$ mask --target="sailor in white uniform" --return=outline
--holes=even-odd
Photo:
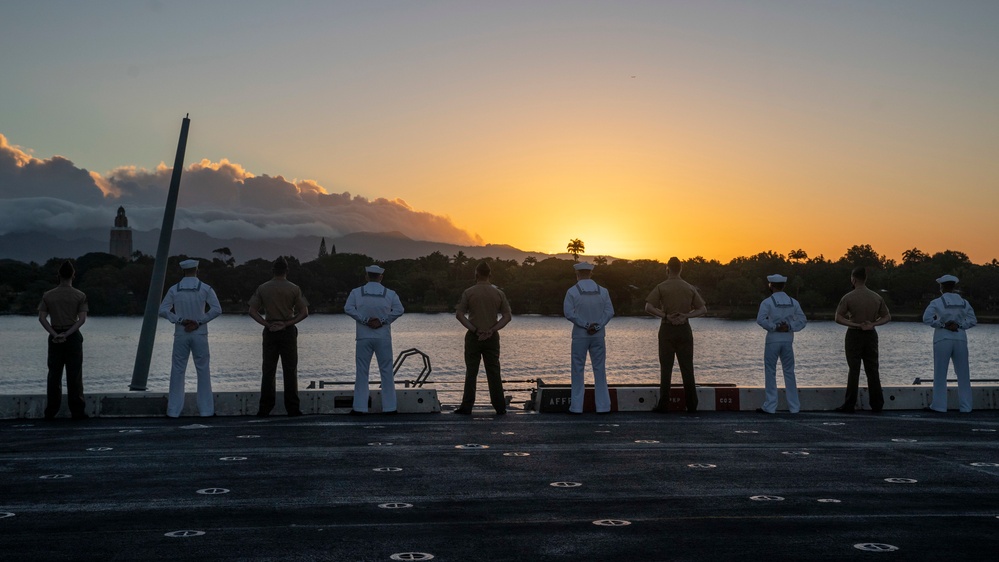
[[[938,412],[947,412],[947,373],[949,364],[952,360],[958,383],[958,400],[960,412],[972,412],[972,393],[970,379],[969,357],[966,330],[977,325],[977,319],[973,309],[969,303],[954,291],[955,286],[959,280],[955,275],[944,275],[936,280],[940,285],[941,296],[930,302],[923,315],[923,322],[935,328],[933,337],[934,377],[932,399],[929,409]]]
[[[197,279],[199,260],[189,259],[179,263],[185,275],[178,283],[170,288],[164,298],[159,309],[159,315],[175,325],[173,352],[167,411],[169,417],[179,417],[183,409],[185,393],[184,389],[186,368],[189,356],[193,356],[197,377],[197,402],[199,414],[204,417],[213,416],[215,412],[210,376],[210,357],[207,324],[222,313],[220,303],[213,288]]]
[[[594,380],[596,413],[610,413],[611,405],[605,370],[606,349],[605,344],[605,326],[615,314],[607,289],[601,287],[590,278],[595,265],[584,262],[574,264],[577,279],[577,283],[566,292],[563,306],[565,318],[573,323],[571,350],[571,394],[569,412],[575,414],[583,413],[584,393],[584,370],[587,353],[589,353]]]
[[[762,408],[756,409],[759,412],[772,414],[776,413],[778,398],[776,374],[777,361],[780,360],[783,372],[785,387],[785,396],[790,413],[798,413],[801,409],[795,380],[793,343],[794,333],[803,329],[806,324],[806,318],[798,302],[783,291],[788,278],[782,275],[774,274],[767,277],[772,295],[761,302],[756,323],[767,331],[764,356],[765,378],[765,398]]]
[[[352,409],[351,414],[362,414],[368,412],[369,389],[369,371],[372,355],[377,358],[381,385],[382,413],[394,413],[398,410],[394,381],[391,330],[389,325],[404,314],[404,309],[396,292],[383,286],[381,282],[385,270],[375,264],[365,268],[368,280],[365,285],[352,290],[346,302],[344,311],[356,321],[356,376]]]

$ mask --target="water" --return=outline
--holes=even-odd
[[[699,382],[762,386],[764,332],[754,322],[702,318],[692,320],[695,342],[695,376]],[[503,378],[507,380],[543,379],[547,382],[569,382],[570,323],[558,317],[517,316],[501,333]],[[430,379],[442,392],[442,402],[454,403],[464,377],[463,328],[450,314],[409,314],[392,325],[395,353],[415,347],[430,355],[433,369]],[[130,381],[142,318],[91,317],[84,326],[84,385],[87,392],[127,392]],[[247,316],[223,315],[209,325],[214,391],[259,391],[261,328]],[[314,315],[299,325],[300,385],[303,389],[311,380],[352,381],[354,373],[354,321],[344,315]],[[46,337],[36,317],[0,316],[0,394],[41,394],[45,392]],[[615,318],[607,328],[607,366],[609,382],[658,384],[657,318]],[[883,385],[907,385],[916,377],[932,378],[932,329],[918,323],[893,322],[879,329]],[[844,328],[832,322],[813,322],[795,337],[798,386],[844,386],[847,370],[843,350]],[[999,325],[982,325],[968,331],[972,378],[997,378]],[[147,390],[167,392],[173,327],[163,321],[159,322]],[[396,381],[413,380],[423,365],[417,358],[407,361]],[[533,383],[509,383],[507,388],[531,388]],[[189,365],[188,390],[193,392],[193,365]],[[480,372],[480,389],[485,389],[484,371]],[[674,369],[674,382],[679,382],[679,371]],[[489,403],[483,394],[478,401]]]

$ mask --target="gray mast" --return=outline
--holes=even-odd
[[[169,250],[175,216],[190,120],[188,114],[183,120],[167,201],[165,207],[154,267],[150,283],[133,371],[132,380],[128,388],[132,391],[146,391],[148,377],[155,336],[159,305],[163,294]]]

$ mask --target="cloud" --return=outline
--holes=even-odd
[[[97,204],[104,198],[104,194],[87,170],[78,168],[68,159],[58,156],[45,160],[38,159],[16,146],[9,144],[5,136],[0,133],[0,198],[37,197],[53,197],[73,202]]]
[[[482,238],[456,226],[449,217],[414,209],[401,199],[376,198],[372,200],[346,192],[330,194],[314,180],[289,180],[280,175],[252,174],[239,164],[223,159],[218,162],[203,160],[190,165],[183,173],[175,228],[189,228],[219,238],[287,238],[304,235],[335,237],[357,231],[398,231],[414,239],[469,245],[482,245]],[[163,162],[152,171],[127,165],[102,175],[77,167],[68,159],[56,156],[43,161],[7,141],[0,133],[0,234],[45,230],[66,230],[111,226],[117,206],[125,206],[132,227],[140,231],[159,228],[172,172]]]

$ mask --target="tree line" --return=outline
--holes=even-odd
[[[973,264],[965,253],[949,250],[931,255],[914,248],[903,253],[901,264],[877,253],[870,245],[852,246],[837,260],[809,256],[804,250],[792,250],[785,255],[771,251],[734,259],[727,263],[697,257],[684,261],[683,278],[697,287],[708,304],[709,315],[734,318],[754,317],[760,300],[769,294],[765,277],[773,272],[788,276],[786,291],[799,300],[810,318],[829,318],[842,295],[850,290],[849,276],[853,266],[868,266],[868,286],[884,295],[894,316],[919,315],[928,302],[937,295],[936,278],[948,272],[961,278],[959,289],[982,317],[994,314],[999,303],[999,262]],[[493,283],[505,290],[515,314],[561,315],[564,293],[575,281],[571,260],[554,258],[517,260],[473,259],[460,252],[452,256],[434,252],[424,257],[377,262],[386,268],[384,284],[398,292],[408,312],[453,312],[463,290],[474,283],[474,268],[481,260],[491,263]],[[89,253],[74,260],[78,275],[74,285],[88,294],[91,315],[142,315],[155,259],[137,252],[130,260],[103,253]],[[364,267],[376,261],[363,254],[333,253],[304,262],[287,255],[290,266],[289,279],[302,287],[313,313],[341,313],[349,290],[364,283]],[[609,290],[617,315],[644,315],[644,299],[656,284],[665,279],[665,264],[655,260],[608,260],[597,257],[593,278]],[[222,247],[211,260],[202,259],[199,278],[214,287],[227,313],[243,313],[257,285],[271,278],[271,260],[253,259],[239,265]],[[42,264],[0,259],[0,313],[35,314],[42,294],[57,283],[57,270],[64,258],[53,258]],[[167,288],[179,280],[182,255],[169,258]]]

